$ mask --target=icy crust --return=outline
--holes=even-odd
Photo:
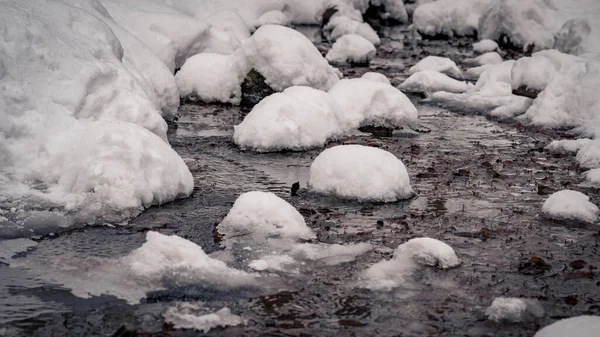
[[[410,100],[399,90],[387,84],[366,79],[360,78],[356,79],[343,79],[330,89],[329,93],[341,108],[343,118],[346,124],[354,128],[364,125],[370,125],[413,126],[418,123],[418,114],[417,110]]]
[[[414,73],[399,86],[399,89],[406,92],[418,92],[427,94],[442,91],[456,93],[466,92],[469,87],[466,82],[462,82],[449,77],[447,75],[431,70],[425,70]]]
[[[535,299],[511,298],[499,297],[494,299],[491,305],[487,309],[485,315],[491,320],[498,322],[511,322],[515,323],[542,318],[544,315],[544,310],[541,304]]]
[[[243,44],[242,49],[248,63],[247,70],[254,69],[264,76],[268,85],[276,91],[281,91],[292,86],[307,86],[326,91],[339,81],[339,76],[335,69],[329,65],[314,45],[303,35],[297,31],[286,27],[274,25],[266,25],[261,27]]]
[[[215,312],[211,312],[200,304],[182,302],[168,308],[163,314],[165,321],[170,323],[177,329],[194,329],[207,333],[212,329],[218,327],[223,327],[241,325],[246,324],[246,321],[238,315],[232,314],[230,309],[225,307]]]
[[[239,63],[237,60],[237,55],[226,55],[210,53],[201,53],[188,58],[175,76],[180,95],[192,100],[201,100],[205,102],[219,102],[235,104],[239,104],[241,100],[241,83],[243,80],[243,70],[239,69]]]
[[[448,58],[435,56],[427,56],[409,69],[409,74],[413,74],[421,71],[428,70],[436,71],[456,78],[460,78],[462,76],[462,72],[455,63],[455,62]]]
[[[317,156],[311,166],[310,170],[309,187],[318,193],[335,195],[344,198],[373,201],[391,202],[412,197],[414,194],[406,168],[402,162],[392,154],[384,150],[360,145],[342,145],[327,149]]]
[[[439,35],[448,36],[468,36],[477,34],[480,17],[485,11],[491,0],[439,0],[421,5],[416,8],[413,14],[413,23],[420,34],[428,36],[435,36]]]
[[[37,242],[28,239],[22,238],[18,238],[20,239],[0,240],[0,263],[10,264],[10,259],[16,255],[20,253],[26,252],[33,249],[37,246]],[[1,215],[1,209],[0,212]]]
[[[423,237],[409,240],[405,243],[398,246],[391,260],[382,261],[370,267],[361,274],[361,280],[359,284],[373,290],[390,290],[411,282],[411,278],[414,271],[419,268],[419,265],[436,267],[442,269],[452,268],[458,266],[461,262],[454,251],[450,246],[443,242],[432,238]]]
[[[333,42],[345,35],[352,34],[360,35],[369,41],[375,46],[379,46],[381,42],[379,37],[373,28],[369,24],[355,20],[355,19],[344,16],[333,16],[330,20],[323,28],[323,32],[329,41]]]
[[[374,58],[376,51],[375,46],[369,41],[360,35],[352,34],[347,34],[338,39],[327,53],[325,57],[330,63],[335,63],[367,64]]]
[[[473,44],[473,48],[474,52],[482,54],[484,53],[491,52],[498,50],[499,47],[497,42],[493,40],[487,39],[483,39]]]
[[[598,207],[589,201],[589,197],[580,192],[569,190],[562,190],[551,195],[544,203],[542,209],[542,214],[549,218],[562,221],[571,220],[589,223],[595,223],[598,219],[600,211]]]
[[[594,337],[598,335],[598,331],[600,331],[600,316],[578,316],[560,320],[541,329],[533,337],[563,337],[567,336],[572,337]]]
[[[243,240],[247,240],[244,236],[249,236],[256,240],[264,240],[272,236],[296,239],[307,239],[314,238],[315,234],[312,231],[306,224],[301,214],[292,206],[284,200],[272,193],[268,192],[253,191],[240,195],[227,215],[218,226],[219,233],[223,234],[226,240],[232,240],[241,235]]]
[[[312,147],[323,146],[327,141],[340,135],[343,130],[344,123],[340,114],[340,107],[327,92],[307,87],[291,87],[280,93],[276,93],[267,97],[257,104],[245,118],[242,123],[234,127],[233,141],[243,149],[249,149],[260,152],[277,151],[285,149],[294,150],[301,150]]]
[[[163,279],[168,278],[179,284],[188,284],[202,282],[206,282],[218,285],[237,286],[253,283],[255,279],[253,275],[227,266],[224,262],[211,258],[203,251],[201,247],[190,241],[174,235],[170,236],[151,231],[146,234],[146,242],[139,248],[131,252],[128,256],[124,257],[122,261],[140,281],[155,285],[160,283]]]

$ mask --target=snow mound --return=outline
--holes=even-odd
[[[325,57],[331,63],[367,64],[374,58],[376,51],[375,46],[369,41],[360,35],[354,34],[347,34],[336,40],[331,49],[327,53]]]
[[[490,1],[488,0],[438,0],[436,1],[424,4],[416,8],[413,14],[413,23],[420,34],[427,36],[435,36],[439,35],[448,36],[471,36],[476,34],[480,18]]]
[[[369,41],[375,46],[380,45],[381,41],[377,34],[369,24],[357,21],[351,18],[344,16],[333,16],[330,20],[323,28],[323,32],[329,41],[333,42],[345,35],[352,34],[360,35]]]
[[[563,337],[567,336],[572,337],[593,337],[597,336],[600,329],[600,316],[578,316],[560,320],[543,328],[536,333],[533,337]]]
[[[475,66],[479,66],[489,64],[499,64],[503,62],[503,60],[501,56],[496,52],[488,52],[473,58],[468,58],[463,60],[463,63],[469,65]]]
[[[208,312],[208,309],[204,308],[202,305],[182,302],[168,308],[163,314],[165,321],[172,324],[177,329],[193,329],[202,331],[206,333],[212,329],[218,327],[223,327],[241,325],[246,324],[246,321],[238,315],[232,314],[230,309],[225,307],[213,313]]]
[[[238,62],[236,62],[236,55],[227,55],[208,53],[203,53],[193,56],[187,59],[175,77],[179,91],[181,96],[194,100],[198,99],[207,102],[221,102],[226,103],[239,104],[241,100],[241,84],[245,75],[238,66]]]
[[[542,209],[542,214],[549,218],[557,220],[572,220],[590,223],[595,223],[598,219],[600,211],[598,207],[589,201],[589,197],[580,192],[569,190],[562,190],[551,195],[544,203]]]
[[[583,173],[587,181],[593,185],[596,186],[600,186],[600,168],[595,168],[597,169],[592,169]]]
[[[585,66],[585,61],[578,57],[562,53],[556,50],[548,50],[534,53],[531,57],[524,57],[517,60],[512,69],[512,89],[522,88],[526,88],[531,90],[540,91],[544,90],[553,80],[562,74],[568,75],[582,71]]]
[[[432,266],[443,269],[455,267],[461,263],[454,251],[450,246],[443,242],[432,238],[423,237],[412,239],[405,243],[398,246],[391,260],[382,261],[370,267],[362,273],[360,284],[372,290],[389,290],[411,282],[411,277],[414,271],[418,269],[419,265]]]
[[[579,151],[583,147],[587,145],[593,141],[587,138],[581,138],[583,139],[567,140],[555,140],[550,143],[546,147],[550,152],[557,153],[575,153]]]
[[[584,168],[600,168],[600,139],[595,139],[589,142],[584,142],[578,152],[576,158],[580,166]]]
[[[234,127],[234,142],[243,149],[249,149],[261,152],[278,151],[285,149],[292,150],[301,150],[313,147],[322,146],[329,140],[341,134],[342,130],[342,120],[340,114],[340,107],[327,92],[307,87],[291,87],[280,93],[276,93],[267,97],[254,107],[244,119],[242,123]]]
[[[439,91],[458,93],[466,92],[468,88],[467,82],[461,82],[436,71],[430,70],[425,70],[414,73],[399,86],[399,89],[406,92],[414,92],[427,93],[427,94]]]
[[[544,315],[544,311],[542,305],[537,300],[533,299],[511,298],[499,297],[494,299],[491,305],[486,309],[486,315],[491,320],[498,322],[506,321],[515,323],[537,318],[542,318]]]
[[[256,240],[263,240],[269,237],[274,236],[296,239],[307,239],[314,238],[315,234],[312,231],[306,224],[301,214],[291,205],[284,200],[272,193],[266,192],[253,191],[240,195],[227,215],[218,226],[219,232],[225,236],[225,240],[231,240],[241,235],[243,240],[247,240],[248,235]]]
[[[462,76],[462,72],[455,63],[455,62],[448,58],[435,56],[427,56],[409,69],[409,74],[411,75],[418,72],[426,70],[430,70],[439,72],[447,75],[452,77],[459,78]]]
[[[374,72],[365,72],[361,77],[362,79],[366,79],[371,81],[378,82],[386,84],[391,85],[390,80],[384,75],[380,73]]]
[[[481,54],[498,50],[499,47],[497,42],[489,39],[483,39],[478,42],[473,44],[473,50],[477,53],[481,53]]]
[[[285,13],[281,11],[277,10],[272,10],[265,13],[260,16],[255,24],[256,27],[267,25],[275,25],[288,26],[291,24],[291,20],[289,16]]]
[[[418,122],[418,114],[417,110],[410,100],[399,90],[390,85],[365,79],[358,78],[356,79],[344,79],[340,81],[329,90],[329,94],[337,101],[340,106],[346,124],[352,127],[358,127],[362,125],[377,125],[408,126],[416,125]]]
[[[131,272],[139,278],[147,280],[151,283],[159,282],[166,278],[182,284],[205,282],[221,285],[237,286],[254,283],[254,276],[245,272],[228,267],[224,262],[211,258],[203,251],[201,247],[190,241],[174,235],[170,236],[164,235],[157,232],[149,231],[146,236],[146,243],[123,258],[124,264],[130,268]]]
[[[330,148],[319,154],[312,164],[310,170],[309,187],[314,191],[325,194],[331,194],[345,198],[376,201],[391,202],[412,197],[414,193],[410,185],[410,181],[407,170],[402,162],[392,154],[381,149],[357,145],[343,145]]]
[[[594,44],[592,41],[592,26],[587,18],[575,18],[565,22],[559,31],[555,36],[554,44],[554,48],[564,53],[576,55],[581,55],[590,52],[599,52],[592,47],[589,47]]]
[[[317,49],[306,37],[296,30],[286,27],[275,25],[266,25],[259,28],[242,46],[242,50],[248,62],[247,69],[254,69],[264,76],[267,84],[276,91],[281,91],[292,86],[307,86],[326,91],[339,81],[339,77],[335,69],[329,65]]]

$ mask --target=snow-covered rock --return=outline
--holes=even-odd
[[[549,325],[539,330],[533,337],[563,337],[567,336],[572,337],[594,337],[598,335],[598,331],[600,331],[600,316],[578,316],[574,317],[563,319]]]
[[[420,34],[427,36],[434,36],[441,35],[450,37],[455,35],[462,36],[471,36],[477,33],[478,26],[481,15],[485,12],[486,8],[491,1],[489,0],[439,0],[424,4],[416,8],[413,14],[413,23]]]
[[[197,304],[182,302],[168,308],[163,314],[165,321],[171,323],[176,329],[194,329],[202,331],[206,333],[213,328],[241,325],[246,323],[246,321],[238,315],[232,314],[229,308],[225,307],[215,312],[211,312],[199,304]]]
[[[448,244],[432,238],[424,237],[412,239],[405,243],[398,246],[391,260],[382,261],[370,267],[361,274],[361,280],[360,284],[374,290],[390,290],[406,283],[412,282],[410,278],[419,265],[436,267],[442,269],[452,268],[458,266],[461,262],[452,248]]]
[[[378,46],[381,42],[379,37],[370,25],[366,23],[357,21],[351,18],[343,16],[334,16],[322,30],[329,41],[333,42],[345,35],[352,34],[360,35],[369,41],[375,46]]]
[[[277,10],[272,10],[265,13],[260,16],[255,24],[256,27],[267,25],[276,25],[289,26],[291,23],[291,18],[285,13],[281,11]]]
[[[241,84],[245,76],[244,69],[240,69],[238,60],[237,59],[238,55],[227,55],[208,53],[202,53],[194,56],[187,59],[175,77],[179,91],[181,96],[193,100],[200,100],[206,102],[221,102],[226,103],[239,104],[241,100]]]
[[[281,91],[292,86],[307,86],[326,91],[339,81],[338,73],[322,56],[315,46],[303,35],[299,32],[287,27],[275,25],[266,25],[261,27],[243,44],[241,52],[245,55],[247,63],[247,70],[254,69],[264,76],[268,85],[276,91]]]
[[[462,72],[455,63],[455,62],[448,58],[436,56],[427,56],[409,69],[409,74],[414,74],[414,73],[426,70],[431,70],[439,72],[447,75],[452,77],[459,78],[462,76]]]
[[[466,64],[475,66],[479,66],[489,64],[499,64],[503,62],[503,60],[501,56],[496,52],[489,52],[478,56],[474,58],[468,58],[463,60],[463,63]]]
[[[535,299],[511,298],[499,297],[494,299],[491,305],[486,309],[486,316],[491,320],[498,322],[510,322],[517,323],[522,321],[543,318],[544,312],[542,305]]]
[[[280,93],[276,93],[265,98],[251,110],[242,123],[234,127],[234,142],[243,149],[249,149],[261,152],[286,150],[300,150],[323,145],[329,140],[338,136],[346,129],[340,107],[327,92],[307,87],[291,87]]]
[[[294,239],[305,239],[314,238],[315,234],[312,231],[306,224],[301,214],[292,206],[284,200],[272,193],[266,192],[253,191],[240,195],[227,215],[218,226],[219,233],[223,234],[226,240],[235,240],[236,236],[242,234],[250,237],[256,240],[264,240],[272,236],[276,236]],[[246,236],[241,238],[245,241],[249,240]]]
[[[584,176],[588,182],[595,186],[600,186],[600,168],[596,168],[590,170],[583,173]]]
[[[361,77],[361,78],[369,80],[386,84],[391,85],[390,80],[384,75],[380,73],[374,72],[365,72]]]
[[[581,167],[590,169],[595,168],[600,168],[600,139],[595,139],[592,141],[587,141],[583,140],[582,143],[578,144],[580,147],[578,152],[576,158],[578,162]]]
[[[409,22],[407,11],[405,7],[404,1],[392,0],[372,0],[367,3],[372,6],[383,6],[389,18],[399,21],[401,23],[405,23]],[[364,1],[354,1],[357,2],[366,2]]]
[[[483,39],[473,44],[473,50],[477,53],[482,53],[480,54],[491,52],[498,50],[499,47],[497,42],[493,40],[487,39]]]
[[[589,201],[589,197],[580,192],[569,190],[562,190],[551,195],[544,203],[542,209],[542,213],[543,215],[552,219],[564,221],[565,220],[571,220],[589,223],[595,223],[598,219],[600,211],[598,207]]]
[[[565,140],[555,140],[550,143],[546,147],[550,152],[557,153],[575,153],[579,151],[583,147],[587,145],[593,141],[588,138],[580,138],[582,139],[569,140],[571,139]]]
[[[356,34],[347,34],[336,40],[331,49],[327,53],[325,57],[330,63],[367,64],[374,58],[376,51],[375,46],[369,41],[363,37]]]
[[[410,185],[410,179],[404,163],[391,153],[381,149],[357,145],[343,145],[330,148],[324,151],[317,156],[311,166],[310,171],[309,186],[312,190],[320,193],[352,199],[389,202],[412,197],[414,193]]]
[[[418,114],[417,110],[409,99],[400,91],[390,85],[361,78],[355,79],[343,79],[330,89],[329,92],[333,99],[337,101],[341,108],[342,116],[346,124],[352,127],[358,127],[362,125],[374,125],[413,126],[418,123]]]
[[[417,92],[429,94],[434,92],[441,91],[456,93],[461,93],[466,92],[469,87],[466,82],[459,81],[439,72],[431,70],[423,70],[425,71],[420,71],[413,74],[402,83],[399,87],[400,90],[407,92]]]

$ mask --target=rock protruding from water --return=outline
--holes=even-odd
[[[267,84],[264,76],[254,69],[252,69],[247,75],[242,84],[242,97],[240,105],[247,107],[252,107],[257,104],[264,98],[276,92]]]

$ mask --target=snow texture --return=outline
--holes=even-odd
[[[482,54],[484,53],[496,51],[499,49],[498,43],[496,41],[488,39],[483,39],[473,44],[473,48],[474,52]]]
[[[542,305],[535,299],[511,298],[499,297],[494,299],[491,305],[486,309],[486,316],[491,320],[498,322],[507,322],[516,323],[528,320],[538,319],[544,317],[544,311]]]
[[[499,64],[503,62],[503,60],[501,56],[496,52],[489,52],[478,56],[474,58],[468,58],[461,61],[465,64],[473,66],[479,66],[489,64]]]
[[[546,146],[546,149],[554,153],[575,153],[579,151],[583,147],[589,144],[593,140],[586,138],[570,140],[555,140]]]
[[[182,302],[168,308],[163,314],[165,321],[172,324],[177,329],[194,329],[207,333],[212,329],[218,327],[223,327],[241,325],[246,324],[246,321],[238,315],[232,314],[230,309],[225,307],[213,313],[207,313],[208,310],[199,304]]]
[[[241,100],[241,84],[246,74],[238,67],[239,63],[236,59],[237,55],[227,55],[208,53],[202,53],[193,56],[187,59],[175,77],[181,97],[187,97],[193,100],[200,100],[206,102],[219,102],[235,104],[239,104]]]
[[[355,128],[362,125],[403,126],[415,126],[418,122],[418,114],[417,110],[410,100],[399,90],[387,84],[360,78],[355,79],[343,79],[330,89],[329,93],[332,97],[340,105],[345,124]]]
[[[275,236],[296,239],[307,239],[314,238],[315,234],[312,231],[306,224],[301,214],[291,205],[284,200],[272,193],[268,192],[253,191],[242,194],[237,199],[227,215],[218,226],[219,232],[225,236],[225,240],[231,240],[240,235],[250,236],[255,240],[264,240],[271,236]],[[247,241],[247,236],[242,238]]]
[[[560,320],[541,329],[533,337],[563,337],[567,336],[572,337],[594,337],[598,335],[598,331],[600,331],[600,316],[578,316]]]
[[[567,76],[583,71],[585,67],[585,60],[578,57],[562,53],[556,50],[548,50],[534,53],[531,57],[524,57],[517,60],[512,69],[512,85],[513,89],[523,87],[539,91],[544,90],[554,79],[563,74]]]
[[[391,202],[412,197],[414,194],[406,168],[402,162],[392,154],[381,149],[358,145],[342,145],[330,148],[319,154],[315,159],[310,168],[309,187],[314,191],[324,194],[364,201],[374,201]]]
[[[433,70],[423,70],[425,71],[420,71],[413,74],[402,83],[399,87],[400,90],[407,92],[418,92],[427,94],[442,91],[456,93],[462,93],[467,91],[468,87],[467,83],[456,80],[446,75]]]
[[[360,78],[365,79],[386,84],[391,85],[390,80],[384,75],[380,73],[374,72],[365,72]]]
[[[267,25],[259,28],[245,43],[242,48],[249,64],[249,68],[254,69],[264,76],[268,85],[276,91],[281,91],[292,86],[308,86],[322,90],[329,90],[339,79],[337,72],[330,66],[317,49],[304,35],[290,28],[276,25]]]
[[[391,260],[382,261],[370,267],[361,274],[361,280],[360,284],[374,290],[389,290],[411,282],[411,277],[414,271],[418,269],[419,265],[426,266],[433,266],[442,269],[446,269],[456,267],[461,263],[454,250],[450,246],[443,242],[432,238],[423,237],[412,239],[397,247]]]
[[[598,219],[600,211],[598,207],[589,201],[589,197],[580,192],[569,190],[562,190],[551,195],[544,203],[542,209],[542,214],[549,218],[562,221],[571,220],[589,223],[595,223]]]
[[[421,35],[432,36],[442,35],[445,36],[471,36],[477,33],[480,17],[485,11],[490,0],[438,0],[433,2],[424,4],[416,8],[413,14],[413,23],[418,31]]]
[[[323,32],[329,41],[333,42],[345,35],[352,34],[360,35],[369,41],[375,46],[378,46],[381,42],[379,37],[370,25],[366,23],[357,21],[351,18],[343,16],[335,16],[330,19],[327,25],[323,28]]]
[[[375,46],[369,41],[360,35],[354,34],[347,34],[336,40],[331,49],[327,53],[325,57],[330,63],[338,63],[345,64],[343,63],[358,64],[367,64],[374,58],[376,51]]]
[[[255,25],[257,27],[268,25],[277,25],[288,26],[291,24],[291,20],[289,16],[285,13],[281,11],[277,10],[271,10],[261,15],[258,19]]]
[[[409,69],[409,74],[413,74],[421,71],[428,70],[436,71],[447,75],[455,78],[459,78],[462,76],[462,72],[455,63],[455,62],[448,58],[436,56],[427,56]]]
[[[595,139],[592,141],[583,143],[577,154],[576,158],[580,166],[584,168],[600,168],[600,139]]]
[[[322,146],[329,140],[338,136],[343,132],[344,126],[340,107],[327,92],[307,87],[291,87],[280,93],[276,93],[267,97],[257,104],[245,118],[242,123],[234,127],[234,142],[243,149],[248,149],[261,152],[288,150],[301,150],[313,147]]]

